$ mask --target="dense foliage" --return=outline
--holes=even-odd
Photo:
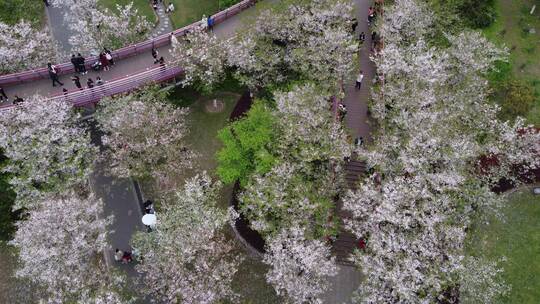
[[[125,303],[117,292],[123,280],[106,267],[103,260],[103,253],[107,247],[106,236],[106,226],[111,222],[113,218],[102,218],[103,206],[102,202],[91,195],[85,198],[78,197],[75,193],[70,192],[62,195],[53,195],[35,203],[36,207],[30,210],[27,218],[17,224],[18,229],[11,243],[19,248],[19,255],[22,265],[17,271],[17,276],[26,278],[46,289],[46,295],[41,296],[49,303]]]
[[[356,253],[355,259],[368,278],[360,287],[361,301],[367,303],[455,302],[473,295],[462,283],[466,279],[468,286],[483,286],[486,290],[478,290],[485,298],[475,300],[491,303],[495,297],[507,291],[505,284],[483,284],[498,273],[485,270],[495,266],[482,264],[480,260],[469,263],[464,257],[464,239],[472,219],[497,207],[501,199],[490,190],[502,177],[511,178],[539,165],[540,134],[524,126],[519,118],[514,124],[500,122],[497,118],[497,109],[488,102],[488,84],[484,77],[491,66],[505,56],[504,52],[496,48],[478,33],[466,31],[455,35],[447,34],[448,47],[432,47],[426,41],[432,33],[432,14],[420,1],[400,0],[386,10],[385,17],[378,30],[384,38],[385,46],[380,56],[374,58],[379,72],[384,75],[384,94],[374,93],[371,111],[378,121],[380,131],[369,151],[363,153],[374,173],[360,184],[358,189],[348,193],[343,205],[355,215],[346,225],[359,237],[367,239],[368,250]],[[482,155],[496,160],[496,166],[485,166],[480,160]],[[463,270],[468,267],[474,274],[470,275]]]
[[[225,225],[230,219],[230,215],[217,207],[217,201],[220,185],[214,182],[204,173],[188,180],[183,189],[179,190],[170,198],[162,203],[158,216],[158,221],[151,232],[138,232],[133,239],[133,246],[141,252],[140,263],[135,267],[138,271],[143,272],[146,286],[143,292],[154,295],[168,303],[214,303],[220,300],[235,297],[235,293],[231,290],[231,281],[242,259],[234,250],[234,244],[225,238],[222,231]]]
[[[79,115],[73,111],[72,105],[62,100],[50,100],[45,103],[41,97],[34,97],[26,99],[25,104],[0,113],[0,145],[9,161],[1,170],[12,174],[9,182],[17,195],[17,208],[30,206],[44,193],[58,193],[85,185],[92,168],[96,153],[96,148],[91,144],[89,133],[78,123]]]
[[[217,169],[217,173],[223,182],[229,184],[233,183],[239,180],[241,185],[245,186],[253,173],[258,173],[263,174],[269,171],[277,160],[274,154],[273,156],[276,137],[278,132],[276,120],[271,111],[262,101],[257,101],[252,106],[248,113],[240,119],[233,122],[223,129],[219,131],[218,137],[223,143],[224,147],[218,152],[217,157],[220,166]]]
[[[101,101],[95,115],[96,120],[101,130],[106,133],[102,136],[102,142],[108,149],[105,153],[106,160],[111,163],[113,173],[121,177],[133,177],[140,178],[151,177],[161,180],[166,180],[181,172],[187,168],[191,167],[194,155],[186,144],[185,137],[188,131],[187,116],[188,108],[175,108],[166,102],[166,92],[161,92],[158,87],[151,87],[138,92],[115,98],[106,98]]]

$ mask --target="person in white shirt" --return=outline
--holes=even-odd
[[[360,89],[361,88],[361,84],[364,76],[362,71],[361,70],[357,77],[356,82],[356,86],[355,84],[356,89]]]
[[[175,8],[174,9],[174,4],[171,2],[170,2],[166,10],[167,13],[173,12]]]
[[[202,29],[206,29],[208,25],[208,19],[204,14],[201,20],[201,27]]]

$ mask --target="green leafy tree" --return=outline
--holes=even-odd
[[[221,180],[225,183],[229,184],[239,180],[242,186],[246,185],[248,181],[248,177],[255,172],[261,174],[269,171],[275,163],[276,159],[272,152],[275,141],[278,131],[275,118],[270,109],[268,109],[262,101],[256,101],[245,117],[232,123],[223,129],[218,134],[218,138],[223,142],[224,146],[217,154],[219,164],[217,172]]]

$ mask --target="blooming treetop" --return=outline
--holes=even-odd
[[[227,55],[223,47],[223,42],[213,34],[198,28],[192,32],[188,33],[185,38],[173,45],[172,53],[174,57],[174,62],[184,69],[185,73],[185,77],[182,82],[183,86],[194,85],[194,84],[204,91],[211,91],[214,86],[221,81],[225,75],[225,70]]]
[[[179,191],[169,200],[164,201],[156,224],[151,232],[140,232],[135,235],[133,241],[133,246],[141,252],[140,264],[136,265],[137,270],[144,273],[144,280],[149,294],[154,294],[168,303],[214,303],[220,300],[235,297],[230,285],[240,263],[242,259],[234,250],[234,244],[224,238],[221,230],[230,219],[227,213],[217,207],[217,200],[220,183],[212,183],[212,180],[204,173],[188,180],[183,189]]]
[[[305,303],[323,303],[319,297],[329,286],[327,279],[337,274],[337,267],[335,263],[334,258],[330,256],[330,250],[329,246],[319,240],[310,240],[305,238],[304,231],[300,228],[294,226],[283,230],[278,234],[269,239],[267,247],[267,252],[264,257],[264,262],[271,266],[271,270],[267,273],[266,277],[268,282],[273,285],[278,295],[286,295],[288,303],[302,304]]]
[[[43,98],[35,96],[26,100],[24,105],[15,107],[0,113],[0,146],[10,161],[2,170],[13,174],[10,183],[17,194],[17,207],[32,205],[42,192],[60,192],[80,184],[85,184],[93,163],[97,149],[91,144],[89,135],[78,123],[79,115],[74,112],[72,106],[63,100],[49,100],[45,103]]]
[[[295,86],[290,92],[276,92],[274,98],[276,105],[277,115],[282,131],[278,144],[280,145],[281,153],[285,158],[289,157],[296,162],[307,163],[318,161],[338,163],[352,154],[352,147],[341,124],[335,122],[332,113],[329,109],[330,96],[323,92],[313,84],[307,84],[302,86]]]
[[[56,44],[54,43],[46,29],[38,30],[32,28],[31,24],[25,21],[22,21],[14,25],[10,25],[0,22],[0,73],[8,73],[23,69],[28,69],[43,66],[48,62],[54,61],[57,51]]]
[[[334,92],[338,86],[339,82],[352,73],[354,66],[354,57],[357,49],[357,45],[350,31],[353,14],[352,2],[345,1],[317,0],[306,3],[288,5],[286,10],[280,9],[268,10],[261,13],[257,18],[254,26],[234,39],[227,45],[229,65],[237,68],[238,76],[242,82],[252,87],[266,87],[272,84],[283,84],[291,77],[312,80],[329,91]]]
[[[116,5],[116,11],[111,11],[100,5],[98,0],[53,0],[52,3],[57,6],[64,6],[68,8],[64,17],[66,22],[74,34],[69,40],[75,50],[86,53],[91,51],[100,52],[104,47],[111,48],[118,48],[143,40],[150,30],[151,25],[144,16],[140,15],[134,7],[132,2],[124,6]]]
[[[18,247],[21,266],[16,273],[17,276],[26,278],[44,287],[47,292],[47,303],[64,303],[68,302],[89,303],[104,303],[104,298],[119,298],[115,291],[119,286],[121,279],[108,271],[103,263],[103,251],[107,248],[106,237],[106,226],[111,223],[112,218],[102,218],[103,203],[92,195],[82,199],[72,192],[61,195],[49,196],[36,203],[36,207],[30,210],[28,218],[18,223],[18,229],[11,244]]]
[[[428,46],[425,36],[429,34],[429,14],[420,2],[409,0],[400,0],[386,12],[381,28],[386,43],[380,57],[374,58],[379,71],[384,75],[385,83],[381,89],[384,94],[375,94],[372,109],[373,116],[379,120],[380,133],[369,152],[364,153],[368,163],[382,178],[372,176],[344,198],[344,207],[352,212],[355,218],[346,224],[357,236],[368,238],[368,250],[354,257],[368,277],[361,287],[362,301],[367,303],[392,302],[419,302],[454,301],[464,275],[463,245],[466,229],[477,212],[497,207],[500,199],[489,189],[500,176],[509,176],[512,165],[527,163],[529,167],[537,165],[533,156],[540,151],[540,139],[538,133],[522,131],[524,126],[504,124],[496,119],[497,110],[487,102],[487,83],[483,76],[494,61],[503,58],[504,54],[477,33],[466,32],[455,37],[449,36],[450,47],[438,48]],[[497,171],[481,176],[477,164],[481,156],[496,154],[500,162]],[[493,285],[484,294],[494,296],[505,291],[502,285]],[[463,41],[468,41],[467,48],[462,47]]]
[[[186,122],[188,110],[184,108],[177,109],[165,102],[165,93],[159,92],[157,88],[150,89],[116,98],[106,98],[100,102],[95,118],[101,128],[106,134],[102,137],[102,141],[109,149],[107,158],[113,164],[112,173],[122,177],[141,177],[150,176],[160,179],[166,178],[173,174],[181,173],[185,168],[190,167],[193,154],[188,148],[184,139],[188,131]]]
[[[239,197],[241,211],[250,221],[251,226],[266,237],[278,233],[285,228],[293,226],[301,227],[308,238],[319,238],[332,235],[336,232],[336,224],[330,219],[334,209],[333,197],[337,192],[336,182],[328,166],[319,171],[303,172],[301,167],[292,163],[284,162],[276,166],[269,172],[265,174],[254,174]]]

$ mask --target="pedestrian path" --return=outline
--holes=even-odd
[[[57,41],[61,51],[65,56],[60,56],[67,58],[67,54],[71,53],[72,47],[69,42],[69,38],[75,34],[73,32],[65,22],[64,15],[69,12],[69,8],[64,5],[50,5],[45,8],[48,22],[53,38]]]
[[[158,17],[158,22],[152,32],[151,37],[153,38],[170,32],[173,30],[171,21],[170,20],[169,15],[166,13],[164,3],[163,1],[162,1],[158,3],[158,8],[155,12]]]
[[[347,107],[347,114],[345,118],[345,123],[352,138],[363,137],[365,141],[370,139],[371,127],[368,120],[367,109],[367,104],[370,98],[372,80],[375,75],[375,66],[370,59],[371,45],[370,29],[367,24],[368,8],[373,4],[371,0],[354,0],[358,25],[356,29],[356,38],[363,31],[366,35],[366,39],[359,52],[359,65],[364,74],[361,89],[355,89],[356,74],[360,71],[355,71],[354,79],[344,84],[345,96],[342,102]],[[352,233],[342,228],[332,248],[339,266],[339,271],[337,276],[331,278],[331,288],[323,297],[324,303],[332,304],[351,303],[351,297],[358,288],[362,279],[361,273],[348,259],[353,250],[358,247],[358,241]],[[353,159],[345,165],[345,178],[349,188],[354,188],[360,177],[365,171],[365,164],[360,161]],[[349,217],[349,213],[343,210],[341,200],[337,207],[341,219]]]
[[[95,80],[98,75],[104,82],[124,78],[137,74],[155,67],[154,60],[151,55],[150,51],[143,53],[120,60],[116,60],[114,66],[108,71],[95,71],[89,70],[89,73],[85,75],[79,75],[81,83],[86,83],[88,78]],[[75,74],[66,74],[59,77],[64,86],[52,87],[52,83],[50,79],[42,79],[34,81],[30,83],[24,83],[13,85],[3,87],[6,93],[11,100],[14,95],[24,98],[35,95],[49,97],[62,94],[62,87],[71,90],[76,89],[70,78]],[[228,38],[234,35],[236,31],[241,24],[244,17],[250,15],[252,8],[248,8],[216,25],[213,32],[220,38]],[[159,55],[164,57],[166,63],[173,59],[170,53],[170,44],[162,47],[157,48]]]

